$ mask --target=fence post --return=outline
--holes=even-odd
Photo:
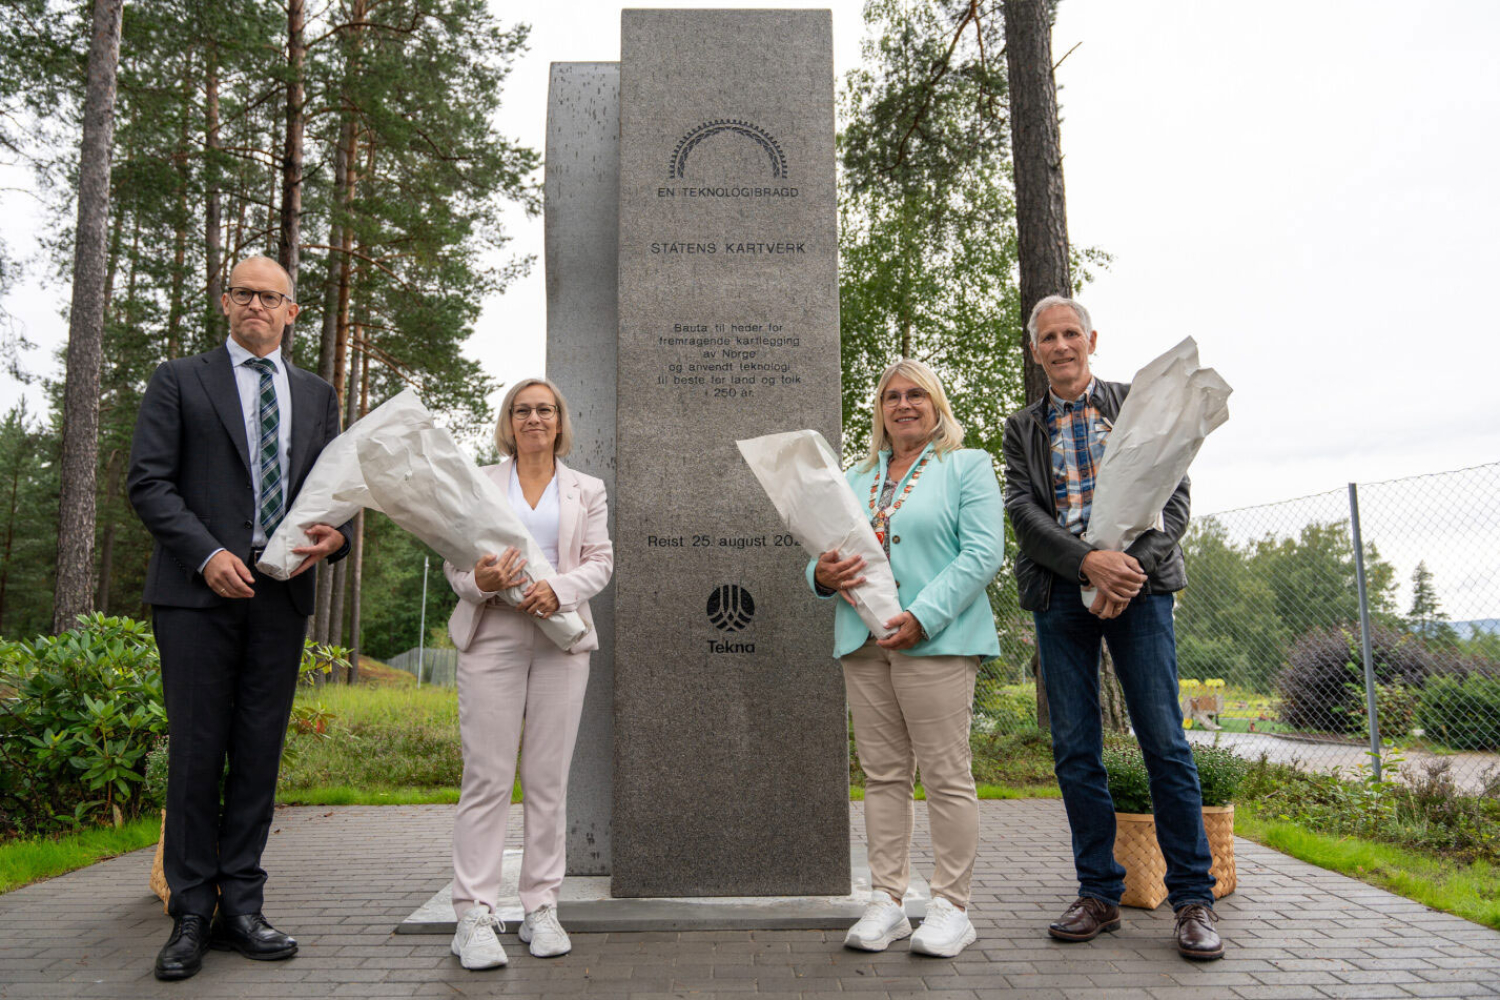
[[[1377,782],[1381,779],[1381,752],[1376,692],[1376,684],[1371,645],[1371,631],[1358,501],[1357,484],[1350,482],[1348,486],[1351,529],[1355,562],[1360,619],[1361,647],[1363,663],[1373,776]]]
[[[424,555],[424,568],[420,617],[418,659],[416,675],[418,689],[421,685],[425,661],[425,616],[429,562],[430,556]]]

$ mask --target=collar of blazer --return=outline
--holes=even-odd
[[[200,380],[247,470],[253,473],[237,381],[227,346],[222,346],[198,356],[201,362],[195,369]],[[291,394],[292,416],[290,456],[286,478],[289,483],[295,483],[305,469],[312,440],[309,423],[320,411],[316,384],[321,381],[291,364],[284,362]]]

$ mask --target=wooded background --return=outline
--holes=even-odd
[[[217,5],[195,0],[0,0],[0,151],[30,169],[53,220],[43,247],[0,246],[0,296],[20,257],[74,290],[66,378],[46,381],[50,408],[40,415],[18,405],[0,419],[0,636],[66,629],[81,610],[144,615],[139,597],[151,542],[121,494],[133,423],[146,380],[161,361],[216,347],[228,334],[218,302],[229,265],[251,253],[277,257],[295,277],[302,310],[288,347],[294,363],[324,376],[340,394],[346,425],[407,384],[462,434],[488,427],[487,398],[497,387],[462,350],[484,300],[535,263],[508,250],[502,209],[539,211],[538,154],[499,135],[492,122],[511,63],[526,45],[527,27],[498,21],[483,0],[295,0]],[[1103,254],[1068,250],[1049,38],[1054,5],[1043,0],[915,2],[872,0],[861,64],[840,83],[840,187],[844,448],[851,461],[867,447],[870,391],[882,368],[901,356],[924,359],[941,374],[972,445],[999,457],[1002,419],[1041,385],[1022,348],[1021,316],[1041,294],[1074,289]],[[362,518],[354,555],[323,575],[312,635],[382,658],[417,645],[423,546],[378,515]],[[428,624],[436,642],[452,598],[440,576],[429,585]],[[1017,233],[1017,204],[1039,222],[1025,254]],[[38,378],[20,369],[14,331],[5,351],[14,378]],[[1005,574],[991,600],[1015,603]],[[1007,65],[1007,44],[1028,53],[1024,64]],[[1012,117],[1011,88],[1026,97]]]

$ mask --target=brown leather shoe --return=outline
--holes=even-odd
[[[1079,897],[1067,909],[1060,919],[1048,925],[1049,934],[1056,939],[1073,942],[1091,941],[1102,932],[1117,931],[1121,925],[1119,907],[1092,897]]]
[[[1224,951],[1223,944],[1213,925],[1219,919],[1211,906],[1193,902],[1176,910],[1176,939],[1179,953],[1188,958],[1198,960],[1212,960],[1222,958]]]

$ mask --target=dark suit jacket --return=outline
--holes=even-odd
[[[135,429],[127,484],[130,502],[155,541],[143,597],[151,605],[202,608],[214,606],[226,600],[213,592],[197,569],[214,550],[223,547],[248,563],[255,514],[251,459],[237,384],[227,348],[222,346],[206,353],[163,363],[154,373],[143,398]],[[287,364],[292,415],[287,502],[288,509],[323,447],[340,433],[337,397],[331,386],[313,374]],[[298,614],[311,615],[314,605],[314,573],[305,573],[289,581],[290,598]],[[346,544],[327,561],[334,562],[348,553],[353,530],[348,523],[340,527]]]

